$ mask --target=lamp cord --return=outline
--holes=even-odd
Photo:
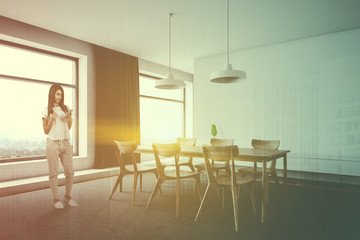
[[[229,64],[229,0],[227,0],[227,64]]]
[[[170,13],[169,16],[169,76],[171,73],[171,20],[173,13]]]

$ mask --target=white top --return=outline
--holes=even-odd
[[[57,114],[57,118],[56,118],[52,127],[48,134],[48,138],[52,140],[70,139],[69,129],[68,128],[68,124],[65,118],[66,115],[64,111],[59,107],[53,107],[53,111]],[[47,119],[45,120],[49,121],[48,111],[47,107],[45,107],[42,112],[42,118]],[[67,106],[65,108],[69,109]]]

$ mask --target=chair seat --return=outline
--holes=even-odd
[[[213,167],[214,170],[219,169],[226,169],[226,167],[225,163],[221,164],[217,163],[215,163]],[[206,169],[205,164],[195,164],[194,167],[198,169],[197,170],[200,172],[201,171],[205,171]]]
[[[214,176],[217,184],[222,185],[226,185],[230,186],[231,184],[231,178],[229,175],[221,174],[222,175]],[[254,177],[248,175],[246,176],[237,175],[236,178],[236,183],[237,185],[250,183],[255,181]]]
[[[256,170],[254,173],[254,168],[252,167],[241,167],[237,169],[237,172],[241,175],[250,175],[257,179],[261,179],[262,177],[262,168],[256,168]],[[268,176],[269,177],[274,181],[277,183],[279,183],[279,180],[275,170],[272,170],[268,168],[266,168],[266,172]]]
[[[162,160],[161,162],[163,166],[175,166],[174,160],[172,159],[165,159],[167,160]],[[178,165],[187,165],[191,164],[188,160],[184,159],[180,159],[178,163]]]
[[[262,175],[262,168],[257,167],[255,172],[254,173],[254,168],[252,167],[239,167],[237,170],[238,173],[247,174],[255,174],[256,177],[261,177]],[[271,170],[267,168],[266,171],[268,174],[271,173]]]
[[[199,172],[194,172],[185,170],[181,170],[179,171],[180,175],[180,178],[190,178],[200,174]],[[164,171],[166,176],[172,178],[176,179],[176,169],[166,169],[165,167],[165,171]]]
[[[140,165],[138,162],[137,166],[138,172],[148,172],[157,171],[157,168],[154,166],[148,165],[144,165],[140,163]],[[127,171],[134,172],[134,166],[131,164],[127,165],[126,164],[126,169]]]
[[[259,174],[261,177],[262,173],[262,168],[256,168],[256,170],[254,173],[254,168],[252,167],[239,167],[237,170],[237,172],[247,174],[251,174],[255,173],[257,177]]]

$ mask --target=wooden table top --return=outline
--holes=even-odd
[[[265,150],[249,148],[238,148],[239,152],[238,156],[236,156],[234,160],[255,162],[270,161],[274,159],[280,158],[285,156],[291,150]],[[183,156],[189,156],[203,158],[203,155],[202,146],[181,146],[181,151],[180,155]],[[153,154],[153,151],[152,146],[148,145],[138,145],[138,147],[135,152],[140,153]]]

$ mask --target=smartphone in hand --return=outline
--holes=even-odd
[[[72,115],[73,109],[71,109],[66,113],[66,117],[68,117]]]

